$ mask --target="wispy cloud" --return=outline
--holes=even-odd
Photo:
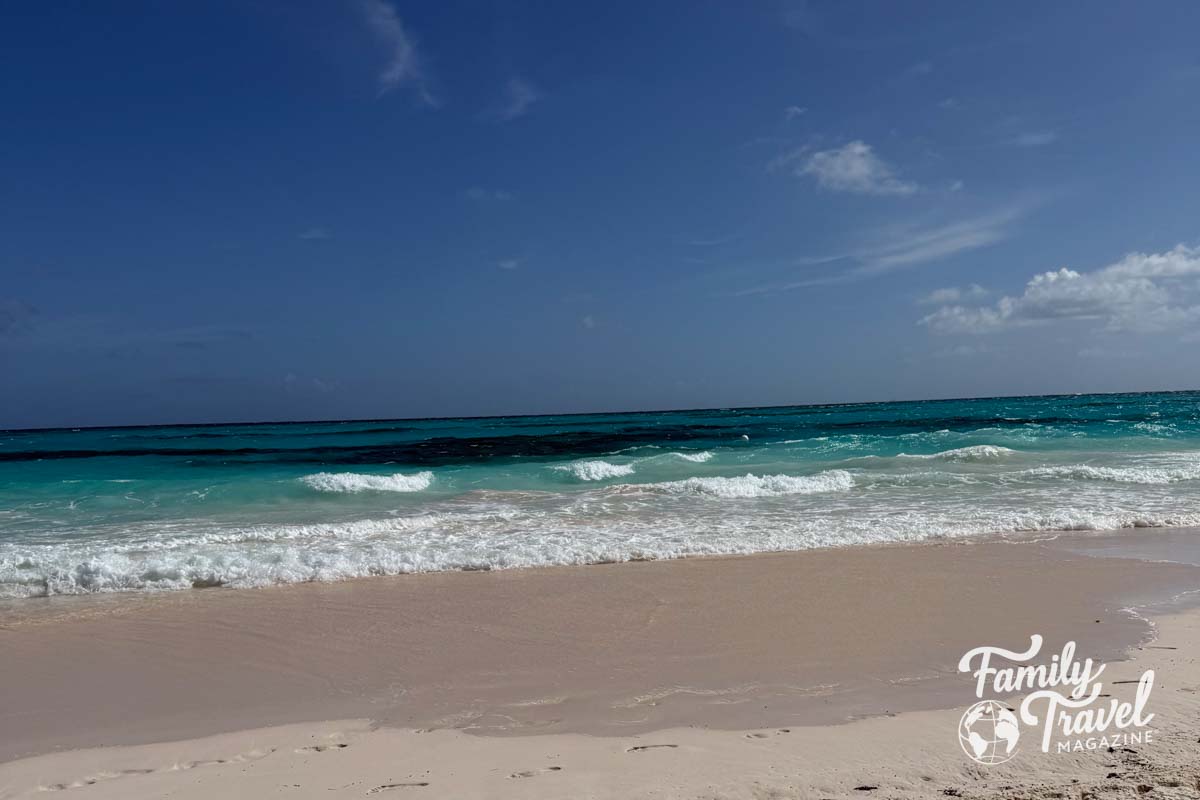
[[[987,296],[988,291],[978,284],[973,283],[965,287],[950,287],[937,289],[919,298],[917,302],[924,305],[942,305],[959,303],[971,300],[979,300]]]
[[[1004,352],[1003,350],[985,345],[977,344],[966,344],[960,343],[936,350],[932,353],[932,357],[940,359],[973,358],[985,355],[994,355]]]
[[[839,148],[811,152],[805,147],[779,157],[772,161],[768,168],[776,169],[789,165],[795,175],[813,177],[822,188],[832,191],[874,195],[911,195],[918,190],[917,184],[899,179],[893,168],[876,155],[872,147],[860,140],[855,140]]]
[[[1180,244],[1170,251],[1154,254],[1130,253],[1118,262],[1090,272],[1078,272],[1067,268],[1041,273],[1031,278],[1020,295],[1001,297],[993,306],[946,305],[919,321],[939,333],[983,334],[1062,321],[1094,321],[1108,331],[1161,332],[1200,325],[1200,249]]]
[[[32,331],[38,312],[33,306],[21,300],[0,298],[0,337],[20,334]]]
[[[591,314],[583,316],[581,320],[581,325],[586,329],[592,329],[596,328],[597,324],[596,320]]]
[[[511,192],[499,189],[489,189],[478,186],[474,186],[465,190],[463,194],[467,199],[478,202],[496,201],[501,202],[512,200],[514,196]]]
[[[108,313],[44,316],[22,301],[0,301],[0,347],[8,346],[20,349],[71,352],[95,352],[113,354],[139,353],[149,348],[203,349],[221,346],[236,346],[255,337],[255,332],[249,329],[205,324],[168,328],[147,329],[131,325],[129,320]]]
[[[946,258],[1000,242],[1008,236],[1010,226],[1027,210],[1022,206],[1015,206],[989,214],[934,226],[895,226],[873,234],[862,247],[837,254],[794,259],[788,263],[789,267],[811,267],[845,262],[847,267],[838,272],[761,285],[738,291],[736,295],[761,294],[856,281]]]
[[[326,240],[331,238],[331,232],[326,228],[317,226],[306,230],[298,234],[297,238],[301,240],[309,241]]]
[[[714,247],[731,243],[742,238],[742,234],[738,233],[734,233],[726,235],[711,237],[699,237],[683,239],[681,243],[687,245],[695,247]]]
[[[1136,351],[1131,349],[1120,347],[1094,346],[1089,346],[1080,349],[1077,353],[1078,358],[1093,359],[1107,361],[1118,359],[1124,360],[1137,358],[1141,355]]]
[[[542,93],[529,81],[519,77],[513,77],[506,83],[501,103],[495,112],[495,117],[504,122],[512,121],[526,114],[532,105],[542,98]]]
[[[874,248],[865,251],[858,256],[865,262],[860,271],[866,274],[882,273],[897,268],[936,260],[997,243],[1006,237],[1008,226],[1024,212],[1016,207],[993,213],[939,226],[919,228],[905,227],[896,229],[890,240]]]
[[[339,382],[326,380],[316,376],[311,377],[305,380],[293,372],[287,372],[283,378],[283,385],[286,392],[290,393],[312,391],[322,394],[328,394],[337,390]]]
[[[805,107],[794,105],[784,108],[784,116],[786,120],[790,121],[807,113],[808,109]]]
[[[1048,131],[1038,131],[1021,133],[1012,139],[1010,143],[1019,147],[1039,147],[1049,145],[1058,140],[1058,133],[1049,129]]]
[[[497,267],[504,270],[515,270],[522,264],[521,260],[516,258],[508,258],[506,259],[502,259],[496,262]]]
[[[415,41],[406,28],[393,6],[383,0],[360,0],[360,7],[367,26],[387,52],[387,62],[378,77],[378,91],[380,96],[400,88],[410,88],[423,104],[435,107],[439,104],[428,88],[422,61]]]

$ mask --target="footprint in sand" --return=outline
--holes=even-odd
[[[532,770],[517,772],[510,775],[509,778],[526,778],[535,777],[536,775],[554,772],[561,771],[563,767],[557,766],[552,766],[537,770]]]
[[[239,764],[257,760],[267,757],[275,752],[274,748],[263,750],[253,750],[227,758],[223,758],[182,762],[177,763],[168,769],[168,771],[188,770],[201,767],[229,764]]]
[[[105,771],[68,783],[64,782],[41,786],[43,791],[59,791],[95,785],[100,782],[121,778],[153,774],[159,772],[172,772],[216,765],[245,763],[263,758],[273,753],[274,749],[254,750],[225,759],[217,759],[180,762],[164,769],[132,768],[115,771]]]
[[[774,734],[762,732],[757,732],[747,733],[745,736],[750,739],[766,739],[773,735],[786,734],[791,733],[790,729],[777,729]]]
[[[679,746],[675,744],[653,744],[651,745],[641,745],[628,748],[626,752],[636,752],[659,748],[676,748]]]
[[[77,780],[71,783],[58,783],[41,787],[45,791],[59,791],[93,785],[99,782],[124,777],[151,774],[157,770],[147,768],[145,769],[132,768],[113,772],[103,772],[97,775]]]
[[[381,785],[369,790],[366,794],[371,795],[380,793],[386,791],[404,788],[416,788],[429,786],[429,782],[411,782],[407,783],[398,783]]]
[[[336,744],[308,746],[296,749],[295,752],[299,753],[312,752],[324,752],[330,750],[343,749],[349,747],[349,745],[344,743],[336,743]]]

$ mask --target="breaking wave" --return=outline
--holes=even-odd
[[[1098,481],[1152,485],[1163,485],[1186,481],[1200,480],[1200,462],[1191,466],[1169,467],[1142,466],[1134,467],[1101,467],[1089,465],[1073,465],[1038,467],[1022,471],[1019,475],[1037,478]]]
[[[914,459],[955,461],[959,462],[991,460],[1015,454],[1017,451],[1006,447],[993,445],[975,445],[957,448],[926,455],[914,455],[902,453],[897,457]]]
[[[619,477],[627,476],[634,473],[634,466],[626,464],[615,464],[601,460],[584,460],[565,465],[556,465],[551,468],[555,470],[569,473],[579,480],[588,481],[596,481]]]
[[[0,597],[253,586],[443,570],[503,568],[864,545],[1018,532],[1200,525],[1200,393],[1026,398],[788,409],[754,409],[541,418],[354,423],[0,432]]]
[[[318,491],[336,493],[357,493],[366,491],[389,492],[419,492],[427,489],[433,484],[434,476],[429,470],[412,474],[373,475],[348,472],[340,473],[323,472],[302,477],[301,481],[309,487]]]
[[[681,480],[635,486],[630,488],[674,494],[707,496],[730,499],[846,491],[855,486],[853,477],[846,470],[832,470],[809,476],[769,475],[760,476],[752,474],[735,477],[693,477]]]
[[[416,516],[309,525],[264,526],[193,533],[115,546],[101,542],[24,545],[0,544],[0,598],[22,598],[52,595],[180,590],[222,586],[238,588],[439,571],[501,569],[790,550],[965,537],[1012,531],[1052,531],[1200,525],[1200,513],[1142,512],[1074,507],[1036,511],[951,509],[892,513],[881,509],[848,517],[831,516],[817,505],[804,515],[770,516],[722,513],[716,517],[659,515],[637,521],[580,522],[563,509],[548,515],[530,515],[512,507],[477,513],[430,513]],[[747,491],[750,486],[782,488],[796,484],[777,481],[791,476],[746,477],[730,483],[704,484],[703,492]]]
[[[709,451],[703,451],[701,452],[686,453],[684,452],[672,452],[671,455],[690,462],[697,463],[704,463],[712,459],[714,454]]]

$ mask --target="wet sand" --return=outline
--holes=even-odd
[[[59,599],[5,611],[0,643],[0,761],[63,750],[191,739],[227,732],[315,721],[362,719],[392,729],[443,729],[490,735],[575,734],[626,736],[688,726],[735,731],[817,725],[960,705],[972,687],[955,669],[960,654],[984,641],[1016,648],[1040,632],[1049,646],[1074,638],[1082,655],[1112,660],[1151,635],[1147,621],[1121,610],[1200,587],[1200,566],[1092,557],[1070,550],[1067,539],[1043,543],[986,542],[881,547],[483,573],[442,573],[241,591],[205,590],[147,598]]]
[[[258,729],[178,742],[57,753],[0,765],[0,797],[76,797],[121,799],[171,797],[180,800],[275,797],[308,798],[453,798],[463,800],[594,798],[702,798],[708,800],[891,798],[968,798],[975,800],[1148,800],[1196,798],[1200,787],[1200,613],[1192,611],[1158,617],[1155,643],[1133,651],[1131,660],[1109,665],[1107,691],[1127,701],[1133,693],[1132,679],[1151,667],[1159,675],[1151,700],[1157,731],[1152,744],[1065,754],[1043,754],[1023,737],[1019,754],[1011,762],[986,768],[965,758],[954,733],[970,690],[964,685],[955,709],[911,712],[830,726],[797,726],[736,731],[695,728],[664,729],[633,736],[545,735],[486,737],[451,729],[430,731],[374,726],[367,720],[341,720]]]

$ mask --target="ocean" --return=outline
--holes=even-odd
[[[1056,396],[557,416],[0,431],[0,598],[264,585],[441,570],[493,569],[964,538],[995,533],[1200,525],[1200,392]]]

